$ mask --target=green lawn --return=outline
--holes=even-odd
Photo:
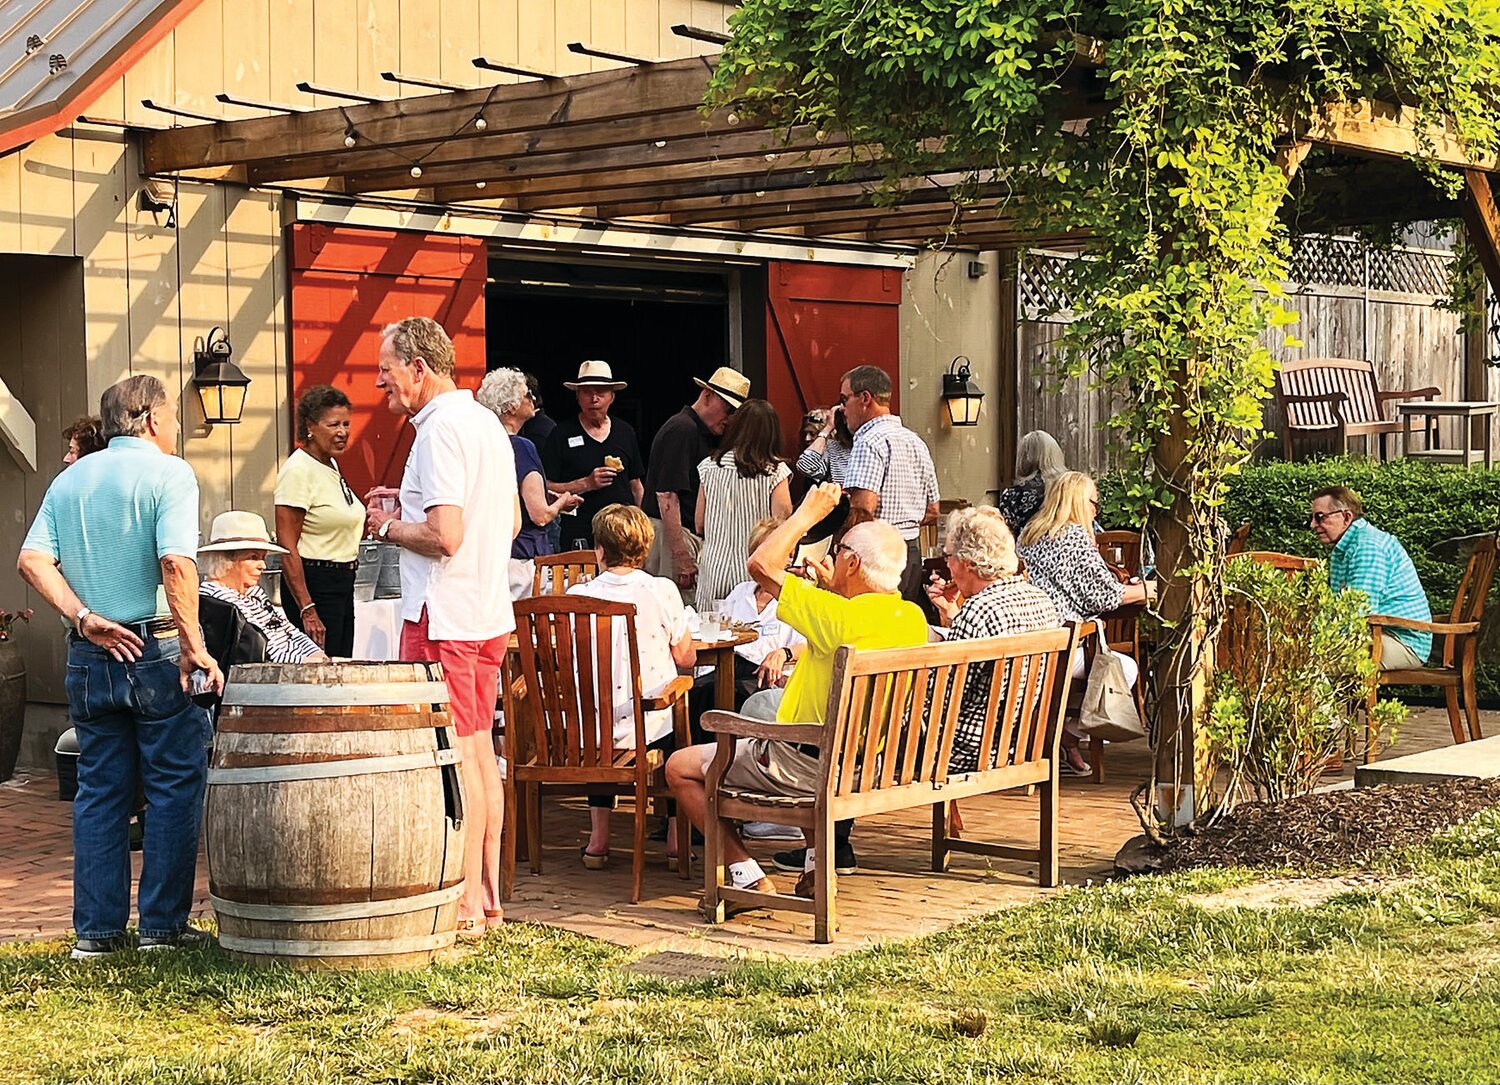
[[[1048,902],[984,917],[946,934],[815,964],[747,963],[714,980],[673,983],[621,971],[629,952],[545,928],[516,924],[458,962],[403,975],[266,973],[238,967],[212,951],[114,963],[72,964],[62,943],[0,947],[0,1081],[877,1081],[1055,1080],[1060,1081],[1475,1081],[1500,1078],[1500,810],[1494,810],[1418,852],[1383,863],[1383,883],[1309,908],[1213,910],[1183,899],[1252,880],[1247,872],[1183,875],[1076,889]]]

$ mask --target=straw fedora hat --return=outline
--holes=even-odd
[[[731,407],[738,408],[749,398],[751,386],[749,379],[740,372],[729,367],[718,367],[706,382],[695,377],[693,382],[700,387],[713,392],[725,400]]]
[[[264,550],[270,553],[285,554],[289,551],[272,542],[263,519],[259,514],[242,511],[227,511],[216,516],[212,524],[209,541],[198,549],[198,553],[249,550]]]
[[[602,387],[617,391],[627,387],[626,382],[614,380],[609,362],[597,360],[588,360],[581,363],[576,380],[563,382],[565,388],[576,390],[580,387]]]

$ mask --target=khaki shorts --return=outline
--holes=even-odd
[[[1387,631],[1382,635],[1380,669],[1385,670],[1399,670],[1421,668],[1425,663],[1407,643]]]
[[[820,780],[819,762],[788,742],[759,739],[740,739],[736,744],[734,757],[723,779],[724,786],[763,794],[794,797],[810,797],[816,793]],[[706,749],[703,766],[704,775],[716,749],[711,746]]]

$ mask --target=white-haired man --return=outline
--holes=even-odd
[[[846,645],[865,650],[915,646],[927,642],[928,630],[920,608],[900,598],[899,590],[906,561],[906,546],[898,531],[888,523],[872,521],[851,528],[816,569],[822,588],[785,572],[789,560],[805,533],[835,509],[841,488],[826,482],[811,489],[798,509],[766,538],[750,557],[749,572],[758,585],[778,599],[778,618],[806,637],[807,646],[785,688],[764,690],[748,699],[742,711],[748,716],[785,723],[824,722],[837,649]],[[782,741],[750,740],[740,743],[724,783],[766,793],[798,796],[811,795],[819,784],[818,749]],[[702,744],[676,752],[665,767],[669,787],[691,821],[701,828],[706,816],[705,774],[716,747]],[[775,893],[776,887],[746,850],[740,836],[731,829],[726,834],[725,857],[734,886]],[[834,861],[836,870],[853,870],[854,856],[847,839],[850,822],[839,823]],[[810,893],[810,873],[817,859],[811,847],[796,853],[804,867],[797,891]]]

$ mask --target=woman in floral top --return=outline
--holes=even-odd
[[[1077,472],[1065,472],[1052,485],[1042,506],[1020,535],[1018,550],[1032,582],[1051,598],[1063,622],[1087,620],[1129,604],[1146,602],[1149,597],[1145,583],[1122,584],[1100,556],[1092,527],[1099,505],[1097,488],[1090,476]],[[1078,736],[1069,723],[1065,726],[1063,744],[1071,770],[1080,774],[1090,771],[1078,747]],[[1127,679],[1133,687],[1138,668],[1129,656],[1119,655]],[[1083,678],[1083,658],[1081,651],[1074,661],[1074,678]]]

